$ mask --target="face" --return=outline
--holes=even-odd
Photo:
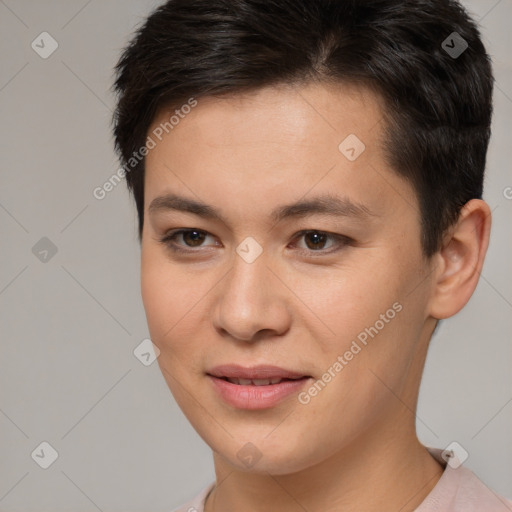
[[[151,339],[160,350],[158,362],[171,391],[188,420],[224,463],[240,470],[283,474],[303,470],[338,453],[376,442],[387,427],[412,435],[415,415],[404,416],[403,402],[414,408],[422,367],[422,355],[433,327],[427,311],[431,292],[430,267],[421,252],[419,211],[414,189],[388,166],[382,149],[383,109],[379,98],[369,91],[341,85],[335,88],[317,84],[298,87],[274,87],[230,98],[203,98],[167,132],[158,129],[174,112],[160,111],[147,134],[160,134],[146,158],[145,215],[142,242],[141,288]],[[286,378],[275,385],[263,380],[235,380],[236,378]]]

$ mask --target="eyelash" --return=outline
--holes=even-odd
[[[323,250],[299,249],[299,251],[313,255],[320,253],[320,255],[328,255],[342,250],[345,246],[350,245],[355,241],[347,236],[318,230],[304,230],[299,232],[295,235],[294,240],[303,236],[314,233],[327,236],[327,238],[337,241],[338,247],[333,249]],[[176,253],[189,254],[199,252],[195,249],[191,248],[185,249],[175,243],[175,239],[180,235],[192,232],[196,232],[202,235],[211,235],[207,232],[199,229],[190,228],[188,229],[179,229],[168,232],[165,236],[159,239],[160,243],[164,244],[167,248]]]

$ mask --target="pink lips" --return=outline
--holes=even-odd
[[[299,392],[312,377],[300,373],[269,365],[260,365],[248,368],[237,365],[222,365],[209,370],[207,374],[215,389],[226,402],[237,408],[254,410],[272,407],[291,394]]]

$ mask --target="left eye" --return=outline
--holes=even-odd
[[[294,240],[303,238],[305,242],[305,247],[299,247],[299,251],[314,252],[330,253],[339,250],[350,243],[353,240],[343,235],[314,230],[305,230],[295,235]],[[160,241],[170,249],[176,252],[198,252],[193,250],[194,247],[204,247],[203,242],[209,237],[214,237],[205,231],[197,229],[179,229],[166,234]],[[180,236],[184,244],[176,243]],[[330,240],[331,244],[326,247],[326,243]]]
[[[298,234],[298,238],[303,238],[306,246],[305,249],[310,250],[315,252],[319,252],[319,250],[323,250],[331,248],[337,244],[340,245],[346,245],[349,239],[341,235],[334,234],[328,233],[322,231],[314,230],[307,230],[309,231],[304,231]],[[326,242],[331,239],[331,245],[326,248]],[[328,250],[327,252],[333,252]]]

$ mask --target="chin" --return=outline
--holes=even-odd
[[[265,475],[284,475],[296,473],[315,465],[332,454],[332,446],[323,448],[312,446],[305,438],[302,432],[291,433],[283,430],[281,438],[265,439],[269,431],[266,427],[259,435],[249,436],[245,431],[242,441],[242,436],[237,436],[235,432],[229,429],[229,425],[225,425],[226,429],[235,436],[226,443],[224,438],[221,442],[206,435],[202,436],[206,443],[211,447],[215,454],[231,466],[233,470]]]

